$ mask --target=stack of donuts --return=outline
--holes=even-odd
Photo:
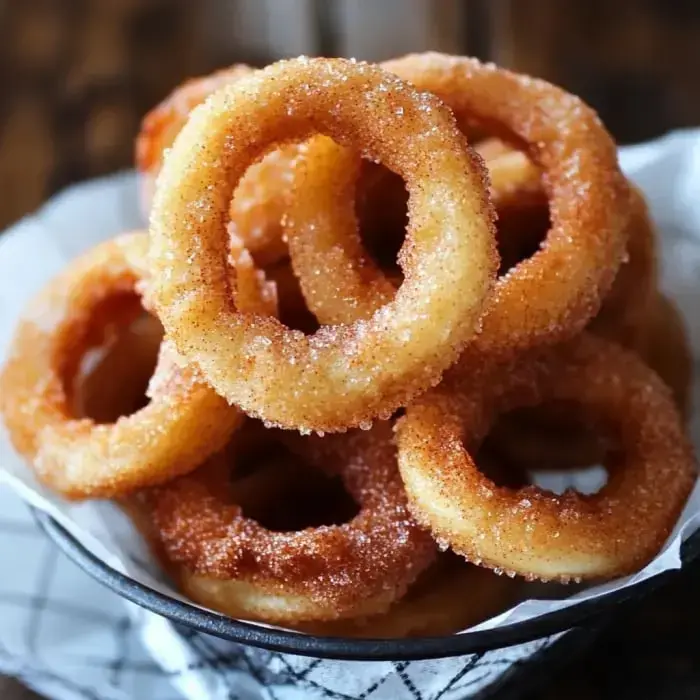
[[[132,518],[175,583],[194,601],[230,615],[325,634],[391,636],[452,633],[502,609],[519,596],[518,581],[599,581],[635,572],[657,554],[676,522],[696,477],[695,457],[685,430],[691,361],[679,314],[657,288],[656,237],[643,196],[621,173],[615,144],[591,107],[556,86],[464,57],[424,53],[373,65],[350,60],[297,58],[258,69],[240,65],[183,85],[145,117],[135,148],[149,230],[125,233],[82,255],[46,286],[24,312],[0,380],[0,403],[12,441],[41,482],[68,499],[115,499]],[[607,483],[594,495],[549,492],[531,483],[532,470],[563,470],[601,463],[609,469]]]

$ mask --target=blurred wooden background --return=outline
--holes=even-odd
[[[589,0],[585,3],[551,0],[242,0],[0,0],[0,227],[37,207],[52,192],[68,183],[130,166],[133,140],[141,115],[183,79],[238,60],[261,64],[279,57],[300,54],[343,55],[378,60],[405,52],[430,49],[468,53],[553,80],[581,95],[596,107],[620,142],[641,141],[680,126],[700,125],[700,89],[696,73],[700,63],[700,3],[695,0]]]

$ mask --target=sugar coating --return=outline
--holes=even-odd
[[[397,424],[399,464],[413,514],[441,540],[472,562],[542,580],[608,578],[636,571],[657,553],[676,522],[696,477],[696,463],[679,414],[667,387],[635,354],[587,333],[574,340],[550,350],[467,373],[454,369],[442,385],[412,404]],[[613,426],[625,453],[600,492],[586,497],[570,490],[558,496],[534,486],[517,489],[498,487],[480,473],[465,445],[473,451],[489,430],[496,416],[518,407],[538,405],[544,401],[568,402]]]
[[[488,202],[481,164],[466,147],[451,113],[438,100],[373,66],[341,60],[312,59],[281,62],[221,89],[191,113],[190,119],[177,137],[160,173],[151,219],[150,265],[153,279],[152,296],[161,321],[182,354],[199,367],[214,389],[248,414],[286,428],[332,432],[359,425],[396,409],[436,382],[477,328],[478,321],[494,280],[497,263],[491,207]],[[321,327],[311,338],[287,328],[272,318],[246,317],[237,312],[225,287],[226,240],[221,227],[233,189],[248,165],[272,146],[307,138],[320,132],[356,149],[366,158],[380,161],[403,177],[417,200],[403,262],[405,280],[395,297],[365,321]]]
[[[228,611],[235,607],[239,616],[276,621],[337,619],[384,612],[435,558],[435,547],[431,537],[417,525],[407,510],[406,497],[398,472],[390,425],[382,422],[369,432],[358,431],[322,438],[283,434],[288,447],[305,458],[311,465],[332,474],[340,474],[347,489],[362,508],[356,517],[342,525],[314,527],[295,532],[273,532],[243,515],[231,487],[230,476],[236,462],[215,459],[192,474],[152,491],[147,497],[149,512],[159,542],[170,562],[180,566],[185,589],[199,593],[199,602],[220,608],[224,599]],[[266,431],[265,440],[275,440],[273,431]]]
[[[627,229],[627,248],[624,258],[614,282],[599,312],[589,325],[590,330],[606,338],[617,341],[628,347],[638,346],[647,324],[649,313],[655,302],[658,286],[658,264],[656,246],[656,235],[644,195],[636,186],[630,185],[631,199],[631,213]]]

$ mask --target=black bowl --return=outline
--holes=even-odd
[[[452,657],[485,652],[543,638],[575,627],[590,626],[600,622],[622,605],[640,599],[677,575],[678,571],[667,571],[625,589],[557,611],[542,616],[535,620],[511,624],[494,630],[477,631],[448,636],[385,640],[323,637],[267,628],[233,619],[169,597],[118,572],[93,555],[64,528],[44,512],[34,509],[34,515],[40,527],[72,561],[94,578],[126,599],[179,624],[227,640],[278,652],[329,659],[373,661],[404,661]],[[700,530],[683,543],[682,554],[684,564],[700,555]]]

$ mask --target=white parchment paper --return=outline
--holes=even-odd
[[[0,237],[0,357],[4,357],[15,326],[25,303],[45,282],[80,252],[119,232],[144,225],[138,209],[137,180],[133,174],[127,173],[78,186],[55,198],[35,215],[25,219]],[[700,358],[700,146],[700,131],[680,131],[648,144],[621,149],[623,170],[646,192],[659,233],[662,289],[676,302],[684,318],[697,362]],[[176,598],[182,598],[162,577],[153,560],[126,518],[112,504],[101,502],[70,504],[42,487],[12,448],[3,427],[0,433],[0,480],[6,481],[24,500],[52,515],[104,562],[143,583]],[[530,599],[477,627],[486,628],[529,619],[630,585],[668,569],[680,567],[680,543],[700,526],[700,489],[697,484],[665,548],[648,566],[634,575],[582,590],[563,599]],[[696,449],[700,443],[700,388],[697,380],[693,386],[694,407],[691,429]],[[577,486],[590,487],[588,475],[556,478],[551,485],[558,490],[572,482]]]

